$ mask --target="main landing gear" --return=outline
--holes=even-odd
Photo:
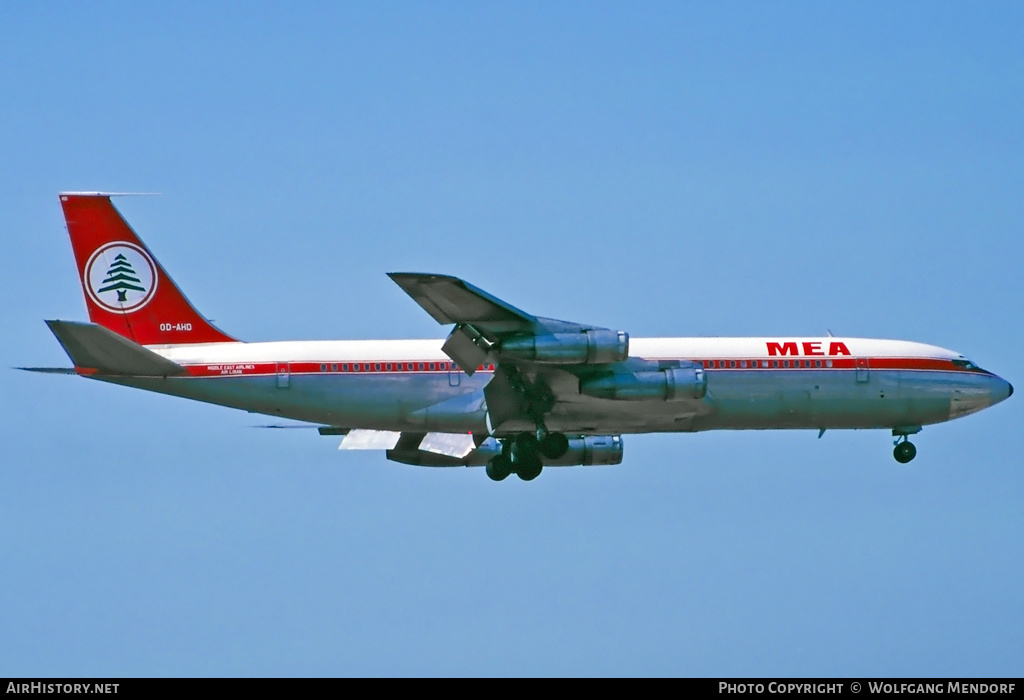
[[[542,457],[555,460],[565,455],[569,447],[569,439],[563,433],[550,433],[540,427],[536,433],[523,432],[510,439],[501,439],[502,453],[490,460],[486,467],[487,476],[495,481],[501,481],[514,472],[523,481],[531,481],[541,474],[543,467]]]

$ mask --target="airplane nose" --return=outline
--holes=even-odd
[[[992,393],[993,404],[998,403],[1010,397],[1013,393],[1013,387],[1009,382],[999,377],[994,377],[996,381],[995,386],[991,389]]]

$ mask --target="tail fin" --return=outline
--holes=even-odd
[[[229,342],[236,340],[213,326],[197,312],[112,204],[108,193],[61,193],[60,198],[91,321],[141,345]]]

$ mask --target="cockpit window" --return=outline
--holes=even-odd
[[[970,361],[966,359],[955,359],[951,362],[956,366],[964,369],[971,370],[976,370],[981,369],[977,365]]]

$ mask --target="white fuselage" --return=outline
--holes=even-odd
[[[904,341],[828,337],[824,338],[632,338],[629,357],[655,362],[698,363],[707,375],[707,393],[702,399],[685,401],[623,401],[579,395],[577,377],[568,373],[553,384],[558,401],[546,419],[548,429],[584,435],[723,429],[831,428],[877,428],[910,429],[962,416],[1004,400],[1013,390],[1006,381],[969,363],[957,353],[934,346]],[[237,342],[147,347],[186,368],[186,376],[162,378],[96,376],[108,381],[260,413],[330,426],[397,431],[418,430],[485,433],[489,430],[483,390],[494,374],[494,365],[484,365],[471,376],[456,367],[436,340],[380,340],[376,341],[303,341],[248,343]],[[531,428],[513,423],[499,433]]]

